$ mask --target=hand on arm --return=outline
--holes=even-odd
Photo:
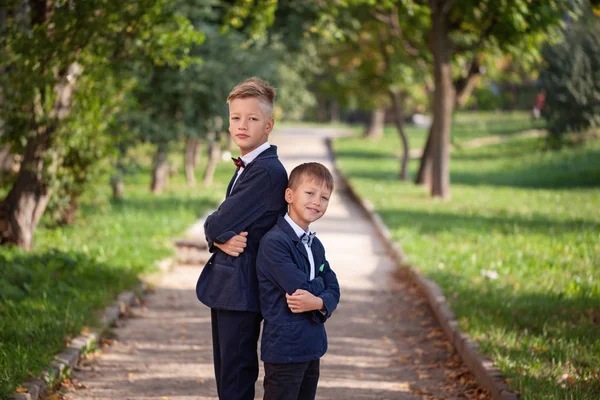
[[[288,306],[293,313],[301,313],[310,311],[321,310],[324,308],[324,304],[323,300],[319,297],[315,296],[309,292],[301,289],[297,289],[292,295],[286,293],[286,297]]]
[[[319,277],[309,281],[307,274],[300,270],[295,263],[285,241],[274,239],[261,242],[257,262],[257,270],[265,276],[268,280],[288,294],[292,294],[300,288],[314,294],[319,294],[323,291],[325,287],[323,279]]]
[[[242,232],[239,234],[234,236],[223,244],[213,243],[213,245],[230,256],[237,257],[242,253],[243,253],[247,245],[247,238],[248,232]]]

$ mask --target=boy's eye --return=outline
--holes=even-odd
[[[255,121],[259,120],[257,118],[253,117],[252,117],[250,119]]]
[[[237,120],[240,118],[236,116],[235,116],[230,118],[233,120]]]
[[[307,191],[308,192],[304,192],[309,195],[313,195],[313,192]]]
[[[326,201],[330,200],[327,198],[329,197],[324,196],[322,196],[322,199]]]

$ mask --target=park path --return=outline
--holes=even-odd
[[[425,301],[415,289],[394,275],[394,265],[367,219],[339,187],[334,192],[326,216],[311,226],[327,248],[327,256],[340,281],[341,289],[341,304],[327,324],[329,349],[322,361],[321,376],[317,398],[337,400],[366,399],[478,399],[487,398],[473,382],[472,377],[451,350]],[[168,273],[154,292],[113,330],[114,337],[100,355],[83,361],[74,373],[74,386],[65,394],[66,399],[217,399],[212,362],[209,310],[196,300],[194,287],[201,270],[200,265],[179,265]],[[317,161],[332,167],[324,138],[335,134],[334,130],[310,128],[284,128],[275,132],[270,141],[279,147],[280,158],[288,171],[301,162]],[[262,398],[262,366],[255,397]]]

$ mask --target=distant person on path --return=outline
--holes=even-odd
[[[265,233],[273,227],[279,217],[285,214],[287,207],[284,197],[287,183],[287,174],[277,155],[277,147],[269,144],[268,139],[274,125],[272,114],[276,90],[267,83],[257,78],[251,78],[239,84],[232,90],[227,99],[229,106],[229,131],[242,156],[233,160],[237,168],[228,186],[225,199],[216,211],[206,218],[204,227],[209,249],[213,254],[202,271],[196,286],[196,293],[199,300],[211,309],[211,317],[214,364],[218,395],[221,400],[253,400],[259,368],[257,350],[261,319],[255,262],[259,243]]]
[[[290,209],[264,237],[261,242],[256,264],[259,283],[260,300],[264,323],[261,345],[261,358],[265,365],[264,400],[311,400],[315,398],[320,371],[320,359],[327,351],[327,338],[324,324],[336,308],[340,298],[340,289],[336,276],[326,259],[323,245],[309,229],[309,225],[323,216],[326,211],[333,188],[333,177],[326,167],[318,163],[306,163],[298,166],[291,172],[285,197]]]
[[[533,114],[533,118],[537,120],[541,117],[541,112],[543,111],[545,104],[545,90],[542,90],[536,94],[535,102],[532,113]]]

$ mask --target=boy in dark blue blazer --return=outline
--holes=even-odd
[[[213,254],[203,269],[196,286],[196,293],[199,300],[211,309],[211,317],[214,364],[218,395],[221,400],[253,400],[258,371],[257,343],[262,319],[258,295],[258,285],[255,265],[259,242],[267,231],[273,227],[279,217],[285,214],[287,207],[284,196],[287,184],[287,174],[277,155],[277,148],[268,144],[268,137],[274,126],[272,113],[275,89],[257,78],[251,78],[234,87],[227,100],[229,107],[229,131],[242,155],[233,161],[237,168],[229,184],[225,199],[218,209],[206,219],[204,227],[210,250]]]
[[[340,297],[340,289],[336,276],[326,259],[323,245],[309,230],[309,225],[324,215],[333,189],[333,178],[327,168],[317,163],[306,163],[295,168],[291,173],[285,195],[290,210],[285,216],[278,219],[277,224],[261,239],[256,265],[259,284],[259,294],[264,323],[261,345],[261,358],[265,365],[264,400],[311,400],[315,398],[319,376],[319,361],[327,349],[327,339],[324,323],[337,307]]]

